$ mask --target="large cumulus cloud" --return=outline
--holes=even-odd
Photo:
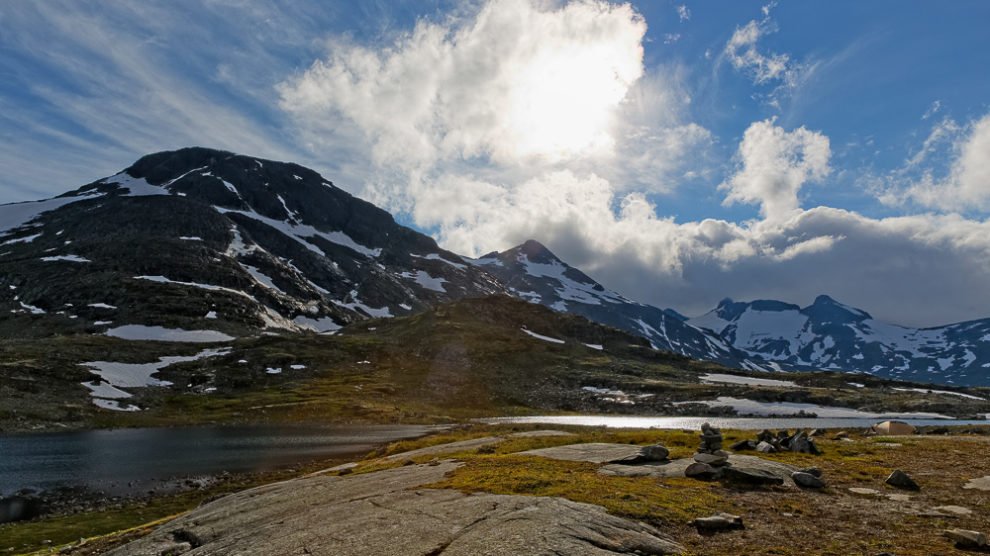
[[[470,255],[505,249],[532,237],[543,242],[565,259],[632,298],[698,315],[723,298],[777,298],[804,304],[823,292],[897,323],[930,325],[985,316],[990,305],[990,223],[945,211],[964,204],[986,202],[989,123],[975,123],[956,144],[953,166],[944,180],[914,186],[885,184],[887,199],[908,199],[944,211],[878,219],[833,207],[803,208],[801,190],[812,182],[827,188],[831,157],[830,141],[822,131],[783,127],[771,119],[752,123],[742,136],[730,175],[715,175],[706,154],[716,138],[690,118],[690,96],[673,73],[643,68],[642,43],[647,24],[630,6],[587,0],[563,4],[510,0],[491,0],[472,13],[442,21],[420,21],[413,30],[384,45],[359,45],[335,38],[326,57],[280,85],[281,104],[312,151],[349,152],[364,170],[365,196],[408,215],[418,225],[433,232],[444,247]],[[721,186],[726,203],[758,204],[761,218],[745,222],[710,219],[681,222],[665,214],[663,194],[699,178]],[[765,27],[737,29],[726,55],[736,67],[753,72],[757,82],[785,79],[794,64],[781,55],[763,55],[754,47]]]

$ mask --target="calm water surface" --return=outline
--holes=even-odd
[[[813,428],[845,428],[854,429],[865,428],[887,419],[868,418],[794,418],[746,417],[650,417],[628,416],[574,415],[572,416],[534,416],[485,419],[480,421],[491,424],[534,424],[591,426],[617,428],[698,429],[705,421],[719,428],[741,429],[745,430]],[[984,420],[920,419],[895,419],[920,426],[990,425],[990,421]]]
[[[300,426],[186,427],[106,430],[0,436],[0,496],[25,488],[44,490],[59,486],[83,486],[118,495],[147,490],[176,478],[240,472],[264,471],[322,459],[363,455],[383,443],[422,436],[434,431],[439,427],[412,425],[354,426],[328,427]]]

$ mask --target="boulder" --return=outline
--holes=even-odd
[[[849,437],[849,433],[845,431],[841,431],[836,433],[833,437],[834,440],[839,440],[846,439]]]
[[[709,480],[715,477],[719,472],[712,466],[705,463],[693,462],[685,469],[684,474],[686,477],[704,480]]]
[[[658,445],[645,446],[640,451],[640,456],[647,461],[663,461],[668,459],[670,452],[665,446],[657,444]]]
[[[920,487],[908,474],[898,469],[891,473],[885,481],[885,483],[896,488],[899,488],[907,490],[920,490]]]
[[[712,532],[737,529],[743,529],[744,525],[741,516],[720,512],[712,516],[699,518],[692,520],[689,524],[694,526],[701,532]]]
[[[757,442],[750,440],[742,440],[733,444],[730,448],[733,451],[748,451],[755,450],[757,446]]]
[[[824,488],[826,486],[823,480],[819,477],[811,474],[802,472],[796,472],[791,474],[791,478],[798,486],[803,488],[818,489]]]
[[[747,469],[729,466],[722,469],[721,479],[727,483],[731,484],[751,486],[780,485],[784,484],[783,478],[769,471],[758,469]]]
[[[965,549],[981,549],[988,546],[986,537],[983,533],[975,531],[959,529],[949,529],[944,531],[944,535],[955,543],[956,548]]]
[[[721,466],[726,464],[728,460],[728,455],[709,453],[695,453],[693,458],[696,462],[706,464],[712,466]]]
[[[758,445],[756,446],[756,450],[762,453],[773,453],[777,451],[773,445],[768,442],[764,441],[760,441]]]
[[[824,436],[825,432],[824,430],[820,429],[812,429],[808,434],[809,437],[817,437]]]

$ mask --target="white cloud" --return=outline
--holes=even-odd
[[[641,43],[647,24],[630,6],[584,1],[544,10],[528,0],[492,0],[471,19],[438,23],[420,20],[412,32],[399,38],[392,47],[376,50],[334,40],[327,59],[315,63],[305,73],[280,85],[281,105],[317,138],[344,122],[355,125],[372,147],[376,164],[399,164],[406,168],[428,166],[444,160],[481,159],[503,165],[561,162],[582,156],[609,154],[616,142],[611,130],[618,106],[643,73]]]
[[[947,211],[990,211],[990,113],[963,126],[958,124],[950,118],[946,118],[936,124],[917,152],[908,159],[904,166],[882,179],[879,188],[879,197],[882,202],[891,205],[914,204],[923,207]],[[938,176],[937,172],[940,157],[947,169]]]
[[[281,86],[282,106],[294,116],[315,154],[348,148],[371,169],[363,195],[389,209],[407,211],[417,225],[432,231],[444,248],[470,255],[505,249],[531,238],[544,242],[560,256],[631,298],[696,314],[709,310],[721,297],[776,298],[806,303],[822,292],[905,324],[929,324],[982,316],[977,310],[990,304],[990,287],[984,278],[990,266],[990,224],[952,216],[927,215],[876,220],[848,211],[825,207],[801,209],[801,188],[828,175],[831,150],[828,137],[802,127],[788,131],[769,120],[753,122],[738,148],[738,168],[723,181],[727,202],[758,203],[764,218],[740,224],[716,219],[681,222],[657,214],[658,196],[690,182],[684,175],[717,184],[707,153],[717,139],[706,129],[684,118],[692,102],[676,67],[660,67],[643,74],[641,46],[645,24],[630,8],[595,2],[540,4],[515,0],[496,0],[463,17],[441,22],[420,21],[413,31],[376,48],[333,40],[329,56]],[[551,118],[541,123],[537,112],[513,112],[534,85],[524,83],[548,63],[578,51],[593,52],[585,78],[605,81],[588,100],[550,109]],[[755,49],[766,27],[742,28],[735,53],[760,80],[787,84],[799,67],[787,58]],[[555,130],[541,131],[541,126],[592,111],[590,128],[561,126],[570,136],[557,141]],[[530,114],[533,126],[520,124],[521,113]],[[534,99],[551,101],[537,89]],[[535,138],[523,137],[534,126]]]
[[[681,22],[690,20],[691,16],[691,12],[689,8],[685,5],[679,5],[675,7]]]
[[[763,217],[769,220],[777,220],[788,216],[799,208],[798,192],[806,182],[821,180],[829,173],[830,146],[828,137],[802,127],[790,132],[775,125],[773,119],[752,123],[745,133],[738,152],[741,167],[719,188],[727,190],[726,204],[737,202],[760,204]]]
[[[817,63],[803,63],[792,60],[787,53],[776,53],[765,49],[761,51],[758,44],[761,39],[777,30],[776,25],[770,17],[770,13],[776,4],[770,3],[762,7],[763,19],[750,21],[742,27],[737,27],[725,46],[720,56],[719,63],[723,59],[727,59],[733,68],[749,76],[755,85],[773,85],[773,89],[766,95],[762,95],[769,105],[779,108],[782,97],[792,92],[806,82],[817,67]]]
[[[921,120],[925,120],[933,116],[938,113],[941,109],[941,100],[935,100],[926,111],[922,116]]]

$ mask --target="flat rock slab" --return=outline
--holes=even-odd
[[[436,465],[412,465],[380,472],[339,477],[319,476],[292,480],[248,490],[216,500],[162,526],[149,535],[108,553],[112,556],[208,555],[239,556],[255,555],[380,556],[476,555],[505,556],[520,554],[598,556],[622,554],[669,554],[682,552],[682,548],[651,526],[610,515],[600,506],[577,503],[558,498],[480,494],[470,495],[451,490],[416,489],[422,485],[437,481],[460,464],[453,462],[442,462]]]
[[[881,495],[880,491],[876,490],[876,489],[855,487],[851,487],[847,489],[852,493],[862,495],[877,496]]]
[[[538,449],[521,452],[522,455],[539,456],[557,460],[589,462],[594,463],[604,463],[636,455],[640,452],[641,447],[636,445],[604,443],[585,443]]]
[[[643,476],[666,477],[685,477],[685,469],[695,461],[691,458],[683,458],[664,462],[652,462],[634,465],[608,464],[599,469],[599,473],[615,476]],[[790,475],[799,469],[794,466],[765,459],[755,456],[731,454],[728,459],[728,463],[738,469],[768,472],[783,479],[786,485],[794,485]]]
[[[513,433],[507,436],[514,438],[529,438],[552,437],[558,437],[577,436],[573,433],[564,431],[552,430],[536,430],[532,431],[526,431]]]
[[[981,478],[975,478],[968,481],[963,487],[965,489],[971,489],[983,491],[990,491],[990,476],[985,476]]]
[[[388,456],[384,459],[390,461],[409,459],[421,456],[449,454],[488,446],[492,446],[504,440],[502,437],[490,436],[442,444],[417,449]]]
[[[960,515],[958,516],[970,515],[973,513],[971,509],[964,507],[956,505],[946,505],[933,508],[933,511],[945,514]]]

